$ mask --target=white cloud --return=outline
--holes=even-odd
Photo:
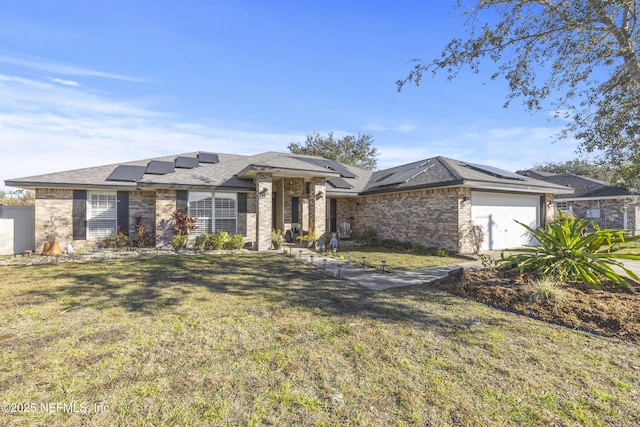
[[[414,131],[418,128],[416,124],[411,122],[406,122],[395,124],[387,124],[376,122],[370,122],[362,127],[367,131],[371,131],[384,132],[388,131],[395,132],[406,133]]]
[[[0,63],[9,64],[42,71],[64,75],[83,76],[137,82],[144,82],[145,80],[135,77],[95,70],[89,68],[73,65],[57,63],[52,61],[40,58],[28,57],[21,55],[0,53]]]
[[[62,79],[56,78],[49,78],[47,79],[53,82],[68,86],[78,87],[82,85],[81,84],[75,81]]]

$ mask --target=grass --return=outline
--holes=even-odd
[[[632,425],[640,424],[640,352],[635,345],[589,335],[498,310],[422,286],[375,292],[322,274],[283,255],[257,254],[172,256],[24,267],[0,267],[0,402],[37,404],[37,412],[0,414],[1,423],[16,425],[87,425],[91,426],[148,425],[196,425],[251,426],[269,425],[350,426],[467,425],[471,426]]]
[[[380,268],[384,259],[386,262],[385,271],[397,272],[413,270],[444,265],[454,264],[469,260],[453,256],[427,256],[410,253],[405,251],[376,246],[347,246],[345,247],[340,247],[336,255],[346,261],[349,256],[351,262],[362,263],[362,256],[366,257],[366,265],[378,268]]]

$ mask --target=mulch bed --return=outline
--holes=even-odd
[[[430,284],[435,288],[472,299],[492,306],[527,315],[546,321],[610,337],[614,337],[627,341],[640,343],[640,292],[630,293],[612,284],[605,284],[601,290],[592,289],[582,284],[559,285],[565,292],[566,300],[557,302],[536,298],[530,285],[533,279],[528,277],[488,270],[478,270],[474,271],[466,271],[463,278],[445,278]]]

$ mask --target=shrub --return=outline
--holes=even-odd
[[[617,254],[616,252],[625,241],[640,241],[640,236],[624,238],[625,230],[600,229],[596,223],[581,219],[564,216],[560,211],[559,218],[543,227],[533,228],[519,222],[524,227],[538,240],[539,246],[522,248],[519,252],[507,257],[502,256],[498,263],[505,268],[516,267],[521,273],[526,272],[548,277],[559,282],[579,280],[592,287],[600,288],[603,277],[630,291],[636,290],[627,279],[640,280],[637,275],[625,267],[619,259],[640,260],[640,254]],[[629,277],[624,277],[613,269],[614,267],[623,271]],[[595,231],[587,232],[591,228]]]
[[[207,233],[203,233],[197,236],[196,235],[195,243],[195,247],[198,249],[203,250],[206,248],[208,239],[208,235]]]
[[[220,250],[225,249],[225,245],[227,245],[229,240],[231,239],[228,233],[223,231],[224,232],[213,233],[209,233],[207,243],[208,248],[215,250]]]
[[[244,236],[241,234],[236,234],[230,238],[225,244],[225,249],[231,250],[235,250],[242,249],[244,246]]]
[[[533,300],[539,300],[547,302],[556,303],[564,302],[567,298],[566,291],[560,287],[556,282],[549,278],[535,281],[530,286]]]
[[[172,243],[171,241],[172,246],[176,251],[181,249],[185,247],[186,245],[187,240],[187,236],[185,235],[177,234],[172,237]]]
[[[174,220],[175,224],[173,232],[177,235],[181,235],[188,236],[196,227],[197,219],[191,216],[186,213],[179,210],[175,210],[172,215],[172,219]]]
[[[133,216],[134,220],[134,229],[136,236],[136,243],[138,247],[145,247],[149,245],[151,238],[151,233],[147,231],[145,226],[143,223],[141,214],[137,214]]]

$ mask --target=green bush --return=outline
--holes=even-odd
[[[244,236],[241,234],[236,234],[230,238],[225,244],[225,249],[231,250],[235,250],[242,249],[244,246]]]
[[[203,250],[207,247],[208,235],[207,233],[203,233],[199,235],[198,235],[195,240],[195,247],[198,249]]]
[[[629,237],[625,238],[625,230],[602,229],[594,222],[563,215],[559,212],[559,218],[543,227],[533,228],[518,222],[536,238],[540,245],[524,248],[507,257],[501,256],[497,263],[503,268],[518,268],[521,274],[526,272],[560,282],[580,280],[591,287],[599,288],[605,278],[630,291],[636,290],[627,279],[640,280],[637,275],[625,267],[619,259],[640,260],[640,255],[616,253],[622,243],[640,240],[640,236]],[[614,270],[614,267],[624,272],[628,277],[623,276]],[[591,228],[595,230],[591,232],[586,231]]]
[[[222,231],[222,232],[208,234],[208,238],[207,243],[208,248],[215,250],[220,250],[225,249],[225,246],[231,238],[227,232]]]
[[[172,246],[176,251],[185,247],[186,245],[187,240],[187,236],[185,235],[181,235],[177,234],[175,235],[174,235],[171,242]]]

